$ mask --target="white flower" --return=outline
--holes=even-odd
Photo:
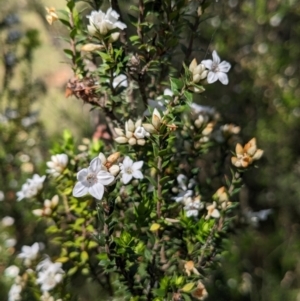
[[[213,60],[204,60],[201,62],[206,68],[210,70],[207,77],[207,82],[210,84],[215,82],[219,79],[222,84],[227,85],[229,81],[228,82],[228,77],[226,73],[230,70],[231,66],[227,61],[225,61],[221,62],[220,58],[215,50],[212,52]]]
[[[142,127],[142,119],[137,120],[135,123],[130,119],[129,120],[125,122],[125,134],[123,130],[119,128],[115,128],[116,134],[119,136],[114,140],[118,143],[122,144],[127,143],[131,145],[135,145],[137,144],[143,146],[146,142],[145,137],[149,137],[150,133],[145,129],[144,124]]]
[[[13,225],[15,221],[15,219],[9,216],[5,216],[2,220],[3,221],[1,221],[4,227],[8,227]]]
[[[163,93],[163,95],[158,97],[156,100],[148,99],[148,106],[149,107],[153,109],[158,109],[164,113],[166,112],[166,107],[169,101],[163,96],[168,96],[173,97],[174,94],[171,89],[167,88],[166,88]],[[149,108],[148,108],[144,111],[143,116],[150,116],[151,114]]]
[[[39,191],[43,188],[43,183],[46,177],[47,176],[44,176],[40,177],[39,175],[35,174],[34,175],[32,179],[28,179],[27,182],[22,185],[21,191],[17,192],[17,200],[19,201],[23,199],[24,198],[31,198],[37,195]]]
[[[143,175],[141,171],[140,170],[142,167],[144,162],[142,161],[132,162],[134,161],[127,156],[126,156],[122,164],[121,163],[121,168],[122,180],[124,184],[130,183],[129,182],[133,179],[131,178],[139,179],[143,179]]]
[[[186,216],[189,217],[193,216],[197,217],[199,212],[203,207],[203,203],[200,200],[200,196],[196,196],[198,197],[192,198],[190,197],[185,199],[184,202],[185,204],[184,209],[186,212]]]
[[[187,190],[185,191],[181,191],[177,196],[172,198],[173,199],[177,202],[183,202],[185,199],[190,197],[193,196],[193,190]]]
[[[195,183],[194,179],[189,179],[183,174],[179,174],[177,177],[177,181],[179,189],[181,190],[177,196],[171,198],[173,199],[177,202],[184,202],[185,204],[185,200],[193,196],[194,193],[193,190],[191,190],[195,184]],[[174,187],[176,192],[179,190],[175,187]]]
[[[101,200],[103,196],[104,192],[104,186],[112,183],[116,178],[108,172],[103,168],[102,163],[99,157],[95,157],[91,162],[89,167],[81,170],[77,173],[77,179],[78,181],[75,186],[73,190],[73,196],[77,197],[81,197],[89,193],[96,199]]]
[[[140,126],[136,128],[134,132],[134,136],[138,139],[144,139],[145,137],[149,137],[150,135],[151,134],[147,132],[144,128],[145,127]]]
[[[123,30],[127,27],[126,24],[122,23],[123,22],[118,21],[119,17],[119,15],[116,11],[111,8],[109,8],[106,13],[102,12],[101,10],[97,11],[92,11],[91,15],[87,16],[88,20],[89,18],[90,25],[87,26],[89,34],[94,36],[96,32],[99,31],[101,35],[105,35],[109,32],[108,31],[112,30],[116,28]]]
[[[121,86],[125,87],[126,88],[128,87],[128,83],[126,75],[122,74],[120,74],[114,78],[112,84],[114,89],[115,88]]]
[[[197,114],[204,114],[211,115],[211,116],[215,115],[216,111],[215,108],[209,106],[205,106],[199,105],[195,103],[191,103],[190,106],[196,115]]]
[[[184,174],[180,174],[177,176],[177,180],[179,187],[183,190],[187,190],[187,188],[186,184],[188,179],[187,178]]]
[[[46,172],[51,174],[53,177],[57,177],[62,174],[68,163],[68,156],[65,154],[59,154],[51,156],[51,161],[49,161],[45,164],[47,165],[49,169],[46,170]]]
[[[12,265],[8,267],[4,270],[4,275],[11,278],[16,278],[18,275],[20,270],[16,265]]]
[[[38,272],[37,283],[41,285],[41,289],[43,292],[48,291],[52,289],[59,283],[62,281],[64,272],[62,268],[61,269],[62,264],[60,263],[54,263],[47,257],[42,261],[38,264],[36,269]]]
[[[21,300],[21,298],[22,286],[19,284],[14,283],[11,287],[9,292],[8,295],[8,301],[17,301]]]
[[[26,246],[26,245],[22,247],[21,252],[18,256],[20,258],[24,259],[24,263],[26,266],[30,266],[32,262],[33,261],[37,259],[38,254],[40,247],[39,249],[39,245],[37,242],[32,245],[33,246]]]

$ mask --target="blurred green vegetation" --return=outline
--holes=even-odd
[[[299,183],[300,169],[300,87],[299,77],[300,5],[298,0],[222,0],[213,3],[209,9],[210,18],[204,20],[200,27],[200,35],[195,44],[190,59],[195,55],[198,61],[209,57],[212,50],[216,49],[222,59],[232,63],[232,68],[229,74],[229,86],[223,86],[219,83],[207,86],[208,93],[198,97],[197,102],[202,104],[216,107],[221,114],[223,121],[240,125],[244,143],[254,136],[258,138],[258,147],[264,149],[265,153],[259,170],[245,175],[246,184],[240,194],[241,208],[230,238],[225,244],[224,256],[221,260],[222,265],[211,274],[212,284],[208,288],[210,295],[208,300],[228,301],[261,300],[275,301],[280,300],[300,300],[300,187]],[[32,225],[21,229],[28,220],[20,212],[14,200],[13,189],[17,184],[19,187],[28,174],[23,165],[23,175],[16,176],[18,169],[23,164],[21,154],[29,154],[35,171],[48,155],[47,150],[52,141],[56,141],[63,128],[70,128],[80,142],[82,136],[91,137],[97,125],[97,117],[89,112],[89,107],[83,106],[80,100],[64,98],[64,88],[67,81],[72,75],[69,66],[61,63],[65,59],[62,53],[63,44],[56,38],[59,34],[59,27],[49,28],[43,19],[43,7],[39,1],[22,2],[21,11],[7,2],[0,2],[2,8],[1,21],[14,10],[20,13],[22,28],[38,30],[41,46],[33,53],[31,70],[27,71],[31,76],[33,81],[41,79],[45,88],[44,94],[37,91],[35,103],[26,103],[34,110],[39,110],[39,123],[36,130],[26,132],[37,140],[38,157],[29,149],[21,147],[21,151],[15,147],[17,140],[14,132],[5,131],[13,140],[5,145],[1,154],[1,169],[10,173],[13,160],[19,160],[10,176],[19,182],[11,187],[5,183],[0,183],[0,190],[5,192],[5,205],[0,204],[1,217],[11,215],[18,219],[19,244],[33,242],[33,238],[23,237],[23,233],[30,234]],[[267,219],[256,224],[247,223],[246,212],[270,208],[274,211]],[[21,90],[24,84],[21,73],[15,72],[16,78],[12,83],[14,89]],[[0,262],[2,272],[5,263],[12,250],[5,251]],[[44,3],[58,8],[64,5],[63,0]],[[1,98],[1,108],[3,115],[7,105],[7,99]],[[24,103],[24,97],[16,97],[15,104],[19,101]],[[4,131],[1,127],[1,140],[4,141]],[[121,5],[126,5],[126,1],[121,1]],[[0,74],[3,83],[3,70]],[[27,137],[23,143],[29,143]]]
[[[225,121],[236,123],[242,127],[243,143],[253,136],[257,137],[259,147],[265,150],[263,161],[258,171],[248,173],[245,177],[246,184],[240,195],[242,217],[249,207],[255,212],[266,208],[273,208],[273,214],[265,221],[260,222],[256,227],[243,225],[242,218],[237,223],[232,236],[226,245],[227,251],[223,260],[222,273],[215,275],[215,284],[211,289],[210,300],[300,300],[300,258],[299,254],[300,246],[300,201],[299,170],[300,146],[298,141],[300,132],[300,86],[299,77],[300,5],[299,1],[260,0],[254,1],[241,1],[232,0],[216,3],[210,10],[212,17],[202,24],[202,37],[199,43],[204,55],[208,44],[209,50],[218,49],[222,58],[232,62],[229,86],[213,85],[207,87],[208,93],[203,103],[217,107]]]

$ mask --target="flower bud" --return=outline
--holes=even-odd
[[[109,172],[114,176],[117,176],[118,175],[120,171],[120,167],[117,165],[113,165],[109,168]]]
[[[145,145],[146,141],[145,139],[137,139],[137,144],[141,146]]]
[[[126,137],[123,136],[115,138],[115,140],[117,143],[124,144],[128,142],[128,139]]]
[[[126,131],[126,136],[125,134],[126,138],[131,139],[129,138],[133,137],[133,132],[131,131]]]
[[[59,202],[59,198],[58,195],[55,195],[51,200],[51,208],[56,208]]]
[[[189,70],[193,73],[194,70],[197,66],[197,60],[194,58],[190,64],[189,66]]]
[[[116,33],[112,33],[109,38],[109,42],[112,43],[118,40],[120,36],[120,33],[118,32],[114,32]]]
[[[120,156],[120,152],[116,152],[112,154],[107,158],[108,163],[109,162],[110,163],[114,163],[118,160]]]
[[[81,51],[88,52],[92,52],[98,50],[103,50],[105,47],[103,45],[99,44],[87,43],[89,44],[86,44],[81,47]]]
[[[152,124],[148,123],[145,124],[144,122],[143,127],[148,133],[155,133],[156,131],[156,130]]]
[[[142,123],[142,119],[140,119],[136,121],[135,125],[135,129],[139,127],[141,127]]]
[[[46,207],[44,210],[44,215],[49,216],[52,214],[52,211],[50,207]]]
[[[209,123],[202,132],[203,135],[206,136],[210,134],[213,130],[214,126],[213,123]]]
[[[132,120],[130,119],[126,122],[125,123],[125,129],[126,133],[127,131],[134,132],[135,130],[135,126]]]
[[[51,201],[47,199],[44,201],[44,207],[49,208],[51,207]]]
[[[128,142],[130,145],[136,145],[137,143],[137,142],[136,138],[133,137],[129,139]]]
[[[197,119],[195,121],[195,123],[194,121],[196,127],[199,128],[202,126],[205,121],[205,119],[203,115],[199,115]]]
[[[36,209],[32,211],[35,216],[37,216],[41,217],[43,214],[43,210],[41,209]]]
[[[115,131],[118,136],[124,136],[124,132],[123,129],[118,128],[114,128]]]
[[[152,125],[153,125],[155,129],[159,129],[161,125],[161,116],[158,110],[155,108],[152,115]]]

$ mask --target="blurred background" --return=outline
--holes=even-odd
[[[207,86],[207,93],[197,99],[198,103],[215,107],[221,114],[223,123],[233,123],[242,127],[241,136],[244,143],[257,136],[258,147],[266,152],[258,170],[248,172],[244,177],[246,184],[240,194],[240,216],[236,221],[230,237],[224,244],[224,253],[217,271],[211,271],[208,300],[228,301],[289,300],[300,301],[300,86],[299,78],[300,56],[300,4],[298,0],[219,0],[211,5],[207,12],[207,17],[201,24],[201,38],[197,40],[191,58],[196,57],[198,61],[210,57],[212,50],[216,49],[222,59],[230,62],[232,66],[229,76],[229,86],[223,86],[219,83]],[[16,251],[24,244],[30,245],[35,241],[43,241],[42,232],[39,237],[31,237],[36,228],[31,215],[26,213],[26,202],[16,202],[15,193],[29,176],[45,167],[45,162],[49,155],[50,146],[61,139],[63,129],[70,129],[78,144],[86,137],[91,139],[97,130],[97,121],[87,105],[72,97],[67,99],[64,95],[66,83],[72,76],[72,71],[63,53],[64,42],[59,38],[65,30],[57,23],[50,27],[45,19],[45,6],[52,6],[57,9],[64,8],[65,0],[44,1],[32,0],[8,1],[0,0],[1,9],[0,16],[1,61],[0,67],[0,275],[12,262]],[[2,277],[0,281],[0,300],[4,300],[10,285],[10,279]],[[120,1],[121,5],[128,5],[126,1]]]

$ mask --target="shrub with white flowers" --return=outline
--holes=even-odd
[[[241,128],[233,124],[222,124],[218,112],[213,108],[200,105],[207,84],[227,85],[229,81],[227,73],[231,67],[230,63],[221,60],[216,50],[212,50],[212,59],[207,59],[203,52],[193,47],[193,42],[199,33],[198,28],[209,3],[205,1],[163,1],[158,8],[153,1],[139,1],[139,7],[129,6],[121,10],[118,1],[111,1],[112,6],[105,12],[99,5],[99,1],[89,1],[95,5],[87,17],[80,14],[75,0],[67,0],[67,10],[56,13],[54,8],[48,9],[47,19],[50,24],[59,19],[69,32],[69,48],[65,50],[75,75],[66,86],[66,97],[74,96],[98,110],[108,131],[106,138],[86,143],[87,147],[77,147],[71,134],[65,130],[63,141],[52,149],[51,161],[47,162],[47,179],[36,175],[25,183],[17,194],[18,200],[31,198],[32,213],[45,224],[50,246],[56,246],[53,255],[38,263],[41,256],[38,243],[23,247],[19,256],[31,270],[21,271],[20,276],[24,281],[23,285],[14,284],[10,293],[18,300],[21,290],[39,290],[35,295],[42,300],[74,300],[76,294],[71,285],[73,279],[82,279],[81,283],[95,282],[112,297],[133,301],[204,300],[209,294],[210,274],[222,252],[222,240],[229,231],[238,201],[237,193],[242,185],[242,174],[252,167],[264,152],[257,148],[255,139],[250,140],[243,148],[238,137]],[[196,32],[189,32],[192,24]],[[184,38],[189,31],[188,41]]]

